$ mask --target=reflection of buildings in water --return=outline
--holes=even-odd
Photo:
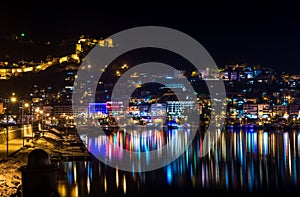
[[[61,165],[62,170],[66,173],[64,176],[59,177],[58,186],[58,191],[62,197],[69,196],[75,197],[84,196],[99,196],[107,194],[111,194],[112,196],[120,194],[126,194],[128,190],[137,190],[138,186],[141,181],[137,175],[133,173],[126,173],[113,168],[108,167],[101,163],[96,161],[78,161],[66,162]],[[129,182],[131,185],[126,184]]]
[[[299,164],[297,159],[300,151],[300,134],[296,131],[289,132],[277,131],[242,131],[221,131],[220,139],[213,150],[200,160],[196,152],[201,151],[201,136],[197,136],[197,140],[193,144],[192,154],[186,154],[171,164],[172,168],[172,179],[175,180],[182,176],[189,176],[192,185],[197,185],[201,188],[221,188],[229,190],[242,191],[242,190],[249,191],[275,189],[287,185],[296,186],[300,184],[297,181],[300,175],[297,171]],[[186,162],[186,166],[178,165]],[[166,171],[166,177],[168,172]]]
[[[150,173],[145,172],[133,173],[126,173],[119,171],[116,177],[116,169],[108,173],[105,169],[111,169],[103,164],[99,165],[97,169],[100,182],[95,183],[94,178],[90,178],[90,187],[95,184],[100,185],[103,193],[109,191],[108,187],[115,188],[118,180],[118,186],[122,193],[127,192],[131,189],[136,190],[140,187],[146,187],[152,183],[175,187],[180,186],[185,188],[196,189],[223,189],[227,191],[245,191],[274,190],[287,185],[293,187],[299,187],[298,179],[300,178],[298,157],[300,153],[300,134],[296,131],[289,131],[239,130],[225,130],[221,131],[219,139],[212,150],[206,155],[201,158],[199,153],[203,147],[203,135],[197,134],[192,144],[188,148],[183,155],[163,168],[155,170]],[[103,136],[88,139],[89,150],[98,150],[99,153],[112,158],[118,157],[121,158],[120,152],[115,151],[114,146],[116,145],[132,151],[150,151],[146,147],[158,148],[169,142],[172,138],[177,140],[177,146],[183,146],[184,146],[189,133],[185,132],[171,131],[173,132],[160,132],[147,138],[126,137],[123,133],[116,134],[109,137]],[[177,151],[175,146],[170,149]],[[77,171],[77,179],[81,179],[79,177]],[[75,169],[79,170],[78,165]],[[97,165],[92,162],[91,165]]]
[[[208,159],[214,162],[214,168],[208,169],[208,174],[218,174],[223,175],[224,184],[227,188],[237,190],[237,188],[249,191],[272,188],[274,189],[282,183],[282,185],[287,185],[286,180],[293,180],[292,186],[297,184],[297,177],[299,177],[299,173],[297,173],[297,164],[296,159],[299,149],[295,146],[298,144],[297,133],[296,131],[291,132],[275,131],[265,131],[261,130],[257,131],[244,131],[226,132],[222,132],[218,145],[214,151],[214,156],[208,156]],[[212,183],[211,179],[208,183]]]
[[[171,154],[176,154],[184,149],[187,145],[190,133],[189,129],[184,130],[170,130],[166,131],[162,130],[142,130],[144,131],[133,130],[121,131],[115,132],[108,136],[104,135],[101,135],[97,137],[91,137],[87,136],[87,142],[88,150],[96,156],[103,158],[112,159],[116,156],[120,159],[122,159],[122,149],[132,152],[147,152],[157,150],[160,157],[164,153],[161,151],[163,146],[170,144],[172,145],[167,147],[167,152]],[[149,161],[152,158],[148,158]]]

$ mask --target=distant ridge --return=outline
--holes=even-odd
[[[71,63],[62,65],[60,64],[54,65],[50,67],[45,70],[38,72],[31,72],[25,73],[17,77],[14,77],[9,80],[0,80],[0,98],[6,98],[10,96],[12,92],[15,92],[17,96],[18,95],[28,95],[34,85],[38,85],[40,87],[46,88],[50,86],[51,86],[52,90],[56,90],[61,89],[66,85],[65,78],[68,71],[71,70],[75,72],[77,72],[78,71],[73,69],[79,66],[74,63]]]

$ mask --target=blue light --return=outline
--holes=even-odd
[[[248,185],[249,191],[253,191],[254,179],[255,179],[254,176],[254,164],[252,159],[249,163],[251,164],[249,164],[250,168],[249,177]]]
[[[68,173],[68,182],[71,183],[73,182],[73,175],[71,171]]]
[[[248,137],[247,135],[247,139],[248,151],[251,152],[252,152],[252,145],[253,141],[252,136],[254,134],[250,133],[247,133]]]
[[[269,133],[265,132],[263,134],[263,144],[264,142],[263,147],[263,152],[266,156],[268,153],[268,134]]]
[[[90,162],[89,162],[87,166],[87,169],[90,180],[92,180],[93,176],[92,170]]]
[[[150,161],[150,151],[147,151],[145,152],[146,156],[146,164],[149,165]]]
[[[167,177],[167,182],[170,186],[172,183],[173,175],[171,165],[168,165],[167,168],[167,176],[166,179]]]
[[[134,162],[132,162],[132,176],[134,176],[135,169]]]
[[[190,166],[190,177],[192,178],[194,174],[193,169],[192,163]]]
[[[229,178],[228,167],[226,164],[225,169],[225,180],[226,188],[228,191],[229,187]]]
[[[253,152],[256,153],[257,153],[257,133],[254,133],[252,137],[253,139]]]

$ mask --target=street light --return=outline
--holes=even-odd
[[[33,104],[30,105],[32,105],[31,108],[31,128],[32,138],[32,142],[33,144],[34,132],[34,111]]]
[[[9,154],[9,133],[8,120],[9,116],[8,118],[8,113],[6,110],[6,147],[7,153],[6,155],[8,158]],[[12,96],[10,98],[10,102],[15,103],[17,100],[16,96],[15,98],[15,93],[12,93]]]
[[[25,126],[23,121],[24,117],[24,108],[28,108],[29,107],[29,103],[23,103],[23,101],[20,103],[22,103],[22,107],[21,108],[22,112],[21,113],[21,117],[22,131],[22,136],[23,146],[24,148],[24,144],[25,130]]]
[[[17,99],[15,96],[15,93],[12,93],[12,95],[10,99],[11,102],[14,103],[18,100]]]
[[[44,114],[43,110],[40,110],[39,113],[41,117],[38,119],[42,120],[38,122],[40,122],[40,130],[43,130],[43,122]]]

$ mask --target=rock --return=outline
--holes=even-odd
[[[21,179],[21,176],[16,175],[15,173],[13,176],[14,179]],[[21,173],[19,174],[21,175]]]
[[[12,180],[14,181],[11,181],[12,184],[16,186],[17,186],[22,182],[18,181]]]
[[[1,174],[0,175],[0,181],[5,180],[5,176]]]
[[[7,187],[11,188],[15,188],[17,186],[15,185],[10,181],[12,180],[9,180],[7,181],[6,182]]]
[[[8,165],[3,168],[4,170],[12,168],[10,167],[12,166],[8,164]]]

